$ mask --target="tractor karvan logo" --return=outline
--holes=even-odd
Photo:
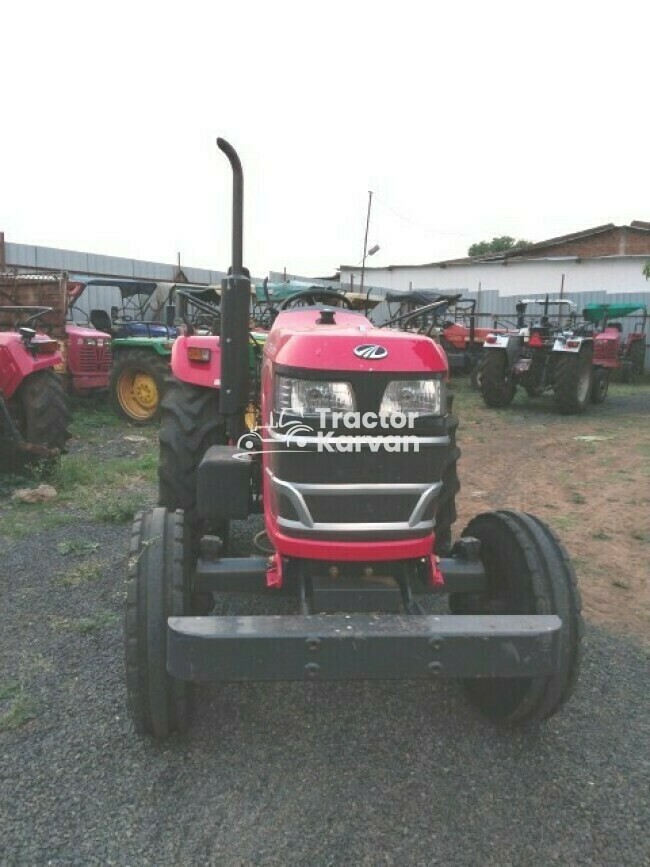
[[[366,344],[355,347],[353,351],[357,357],[369,360],[377,360],[385,358],[388,354],[388,350],[380,345],[372,344]]]

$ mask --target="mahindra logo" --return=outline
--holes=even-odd
[[[370,360],[377,360],[385,358],[388,354],[388,350],[381,346],[374,344],[365,344],[356,347],[354,350],[354,354],[358,357]]]

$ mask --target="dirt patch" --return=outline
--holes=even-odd
[[[650,386],[611,385],[608,401],[581,416],[563,417],[556,414],[551,399],[532,400],[520,395],[507,410],[487,410],[479,397],[461,382],[456,385],[458,413],[460,417],[459,441],[463,452],[460,467],[461,488],[457,532],[477,512],[497,508],[529,510],[548,522],[561,536],[577,569],[586,617],[648,641],[650,633],[650,421]]]

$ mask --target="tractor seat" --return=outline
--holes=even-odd
[[[619,322],[608,322],[606,327],[610,328],[615,329],[620,333],[622,332],[622,324]]]
[[[91,309],[89,315],[90,321],[94,328],[100,331],[110,334],[112,331],[112,323],[109,315],[104,309]]]

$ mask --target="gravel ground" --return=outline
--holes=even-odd
[[[75,537],[90,546],[84,554],[60,553],[71,529],[63,526],[10,544],[0,566],[4,619],[0,647],[4,680],[20,680],[33,719],[17,729],[0,733],[3,834],[0,838],[0,864],[117,864],[121,865],[220,864],[516,865],[535,864],[641,865],[650,863],[650,717],[648,650],[593,626],[587,629],[585,662],[578,691],[571,703],[536,735],[504,734],[487,725],[467,706],[458,683],[282,684],[200,688],[195,723],[189,736],[160,745],[134,737],[127,720],[123,680],[121,623],[122,561],[128,534],[126,526],[88,524],[75,527]],[[93,577],[75,586],[77,563]],[[71,627],[80,623],[89,627],[83,635]]]

